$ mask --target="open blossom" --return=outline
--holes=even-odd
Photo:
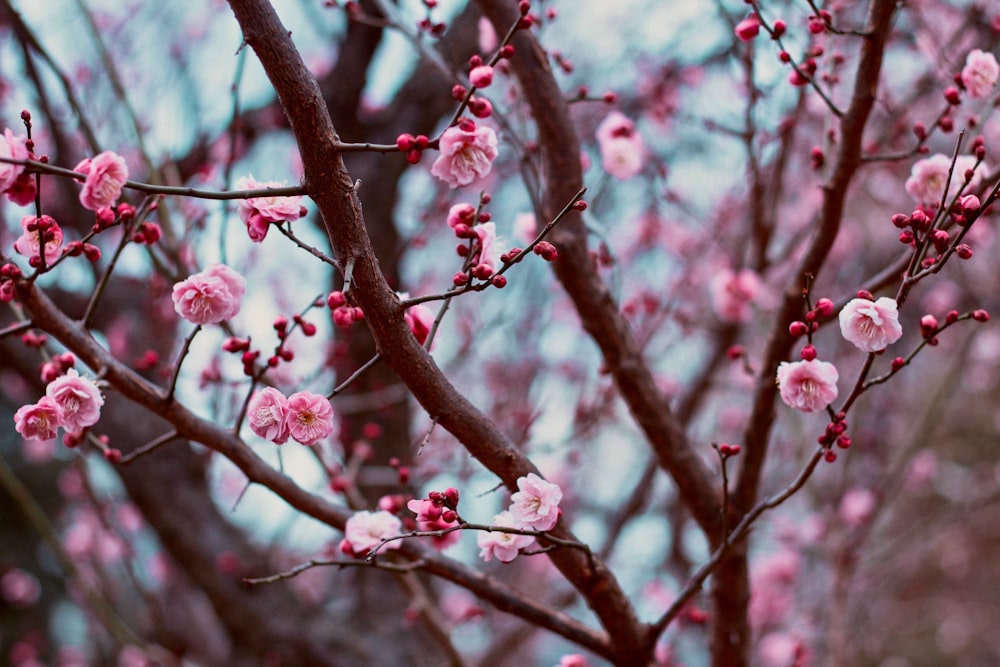
[[[258,243],[263,241],[269,229],[271,223],[291,222],[298,219],[302,214],[301,196],[263,196],[250,199],[240,200],[237,206],[240,217],[246,226],[251,240]],[[237,180],[235,184],[235,190],[251,190],[282,187],[285,185],[276,181],[258,182],[251,175]]]
[[[39,256],[39,230],[29,231],[28,227],[39,220],[38,216],[28,215],[21,218],[22,235],[14,243],[15,252],[27,257]],[[47,215],[41,215],[41,220],[46,228],[45,232],[47,239],[44,252],[46,265],[51,265],[61,254],[61,248],[64,238],[61,228],[55,220]]]
[[[462,202],[454,205],[450,207],[447,217],[447,224],[454,230],[458,224],[463,224],[470,227],[474,225],[476,214],[476,208],[470,204]]]
[[[66,374],[59,377],[48,384],[46,388],[46,396],[54,401],[61,408],[63,417],[60,425],[68,432],[76,433],[96,423],[100,417],[101,408],[104,403],[104,399],[95,383],[88,379],[83,377],[74,369],[69,369]]]
[[[480,557],[488,562],[494,557],[505,563],[509,562],[515,559],[521,549],[530,546],[536,539],[532,536],[496,531],[484,531],[477,534],[477,544],[480,549]],[[508,510],[494,516],[491,523],[492,527],[519,528],[518,521]]]
[[[473,228],[479,241],[478,258],[476,265],[478,272],[484,272],[483,277],[496,271],[500,265],[500,257],[502,254],[501,244],[498,242],[495,223],[491,222],[486,222]],[[486,267],[490,270],[488,272],[478,267]]]
[[[637,131],[633,122],[622,113],[613,111],[601,122],[596,131],[596,136],[601,152],[603,169],[620,180],[628,179],[640,172],[645,162],[646,150],[643,139]]]
[[[464,121],[445,130],[441,137],[439,146],[440,154],[432,166],[431,173],[448,184],[450,188],[470,185],[477,182],[490,173],[493,161],[498,157],[498,143],[495,131],[487,126],[477,126],[469,120]]]
[[[14,415],[15,429],[23,438],[30,440],[50,440],[56,437],[58,427],[62,426],[63,414],[62,409],[57,402],[48,396],[44,396],[36,404],[26,405],[18,409]]]
[[[945,185],[948,180],[948,173],[951,166],[951,157],[939,153],[916,162],[911,169],[911,174],[905,183],[906,192],[918,203],[927,204],[939,204],[945,193]],[[957,156],[948,191],[949,200],[964,184],[965,172],[975,167],[976,159],[973,155]],[[968,189],[977,188],[988,169],[983,163],[973,173],[973,177],[969,184]]]
[[[9,128],[4,130],[4,134],[0,141],[0,158],[16,160],[25,160],[29,157],[24,138],[15,136]],[[13,186],[24,170],[24,166],[0,162],[0,192],[5,191]]]
[[[79,196],[79,200],[85,208],[96,211],[102,208],[111,207],[120,196],[122,188],[128,179],[129,171],[123,157],[111,151],[105,151],[92,158],[85,159],[74,168],[75,171],[86,175],[84,186]]]
[[[753,270],[745,269],[737,273],[725,268],[714,275],[709,284],[713,307],[718,317],[725,322],[734,323],[748,322],[752,315],[751,304],[760,291],[762,283],[758,275]]]
[[[985,98],[989,96],[1000,77],[1000,64],[992,53],[976,49],[969,53],[961,73],[962,82],[971,98],[978,99]]]
[[[402,523],[399,518],[387,511],[372,512],[368,510],[357,512],[348,519],[345,526],[345,540],[356,554],[364,554],[374,547],[379,545],[382,539],[394,537],[401,534]],[[383,549],[399,549],[402,543],[402,539],[384,544]]]
[[[239,312],[246,285],[245,279],[238,273],[227,266],[220,264],[214,264],[205,270],[173,285],[172,298],[176,312],[189,321],[196,324],[218,323],[233,317]]]
[[[328,399],[324,396],[305,391],[292,394],[287,400],[287,424],[291,438],[304,445],[311,445],[330,435],[333,430],[333,409]]]
[[[418,304],[407,309],[404,313],[404,320],[420,344],[424,345],[429,335],[435,319],[435,314],[430,308],[422,304]]]
[[[556,523],[559,517],[559,510],[558,505],[562,498],[562,492],[559,486],[544,480],[534,473],[517,479],[518,491],[511,496],[512,503],[510,513],[521,526],[542,531],[551,529]]]
[[[282,444],[286,442],[290,433],[289,427],[287,423],[288,399],[279,391],[270,386],[260,391],[254,393],[249,402],[247,414],[250,427],[255,434],[277,444]]]
[[[902,328],[898,320],[898,312],[896,300],[888,297],[881,297],[876,301],[859,298],[853,299],[844,306],[839,315],[841,331],[844,338],[863,351],[871,353],[883,350],[902,336]]]
[[[835,366],[831,363],[815,360],[794,362],[782,362],[777,369],[777,381],[781,398],[790,407],[805,412],[813,412],[821,410],[835,400],[838,394],[837,385],[839,374]]]

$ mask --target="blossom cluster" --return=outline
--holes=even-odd
[[[271,224],[279,224],[286,221],[291,222],[303,216],[306,211],[301,205],[301,196],[272,196],[246,198],[237,204],[238,214],[246,227],[251,241],[261,243],[267,235]],[[272,181],[260,182],[251,175],[238,179],[235,184],[236,190],[254,190],[283,187],[283,183]]]
[[[324,396],[305,391],[297,392],[287,397],[271,386],[253,394],[248,405],[248,419],[251,429],[255,434],[276,444],[284,444],[289,437],[304,445],[313,445],[333,433],[333,409],[328,399]]]
[[[24,165],[5,162],[0,162],[0,191],[11,201],[22,206],[28,205],[34,201],[36,190],[35,183],[30,174],[26,173]],[[27,140],[23,137],[16,136],[8,127],[0,139],[0,158],[11,160],[27,160],[33,157],[28,147]]]
[[[129,176],[129,170],[123,157],[111,151],[105,151],[92,158],[87,158],[75,166],[74,171],[84,174],[86,178],[79,196],[80,203],[87,209],[97,211],[104,208],[111,208],[121,195],[121,191]]]
[[[218,323],[234,317],[240,311],[242,299],[246,291],[246,280],[237,272],[224,264],[215,264],[173,285],[172,296],[175,311],[185,319],[199,325]]]
[[[545,481],[533,472],[517,480],[518,491],[512,495],[510,508],[494,516],[490,526],[501,528],[542,531],[549,530],[554,527],[560,517],[559,503],[562,499],[562,490],[558,485]],[[477,538],[477,544],[480,549],[480,555],[486,562],[495,557],[502,562],[509,562],[515,559],[521,550],[528,547],[535,542],[535,536],[506,532],[490,531],[480,533]]]
[[[35,404],[21,406],[14,415],[15,429],[23,438],[30,440],[50,440],[56,437],[58,428],[61,428],[76,438],[87,428],[95,424],[99,419],[104,400],[97,385],[89,379],[83,377],[74,369],[70,368],[66,373],[50,381],[46,387],[45,395]]]
[[[596,135],[601,153],[603,169],[619,180],[625,180],[639,173],[643,168],[646,157],[646,148],[642,137],[637,131],[633,122],[622,113],[613,111],[597,126]]]

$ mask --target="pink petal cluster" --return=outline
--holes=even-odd
[[[279,391],[270,386],[260,391],[254,393],[249,402],[247,411],[248,421],[252,431],[257,435],[276,444],[282,444],[286,442],[290,434],[287,421],[288,407],[288,399]]]
[[[400,519],[390,512],[383,510],[373,512],[365,510],[357,512],[348,519],[345,526],[345,541],[355,554],[365,554],[373,548],[379,545],[383,539],[394,537],[401,534],[402,523]],[[402,540],[385,543],[383,549],[399,549],[402,544]]]
[[[596,131],[596,136],[601,152],[603,169],[620,180],[625,180],[639,173],[645,163],[646,153],[645,145],[633,122],[622,113],[613,111],[601,122]]]
[[[92,158],[85,159],[74,168],[75,171],[86,175],[84,186],[79,196],[79,200],[85,208],[96,211],[102,208],[111,207],[121,195],[121,190],[128,178],[129,172],[124,158],[111,151],[105,151]]]
[[[407,502],[407,508],[417,515],[417,526],[420,531],[436,531],[454,527],[456,523],[444,521],[442,517],[442,507],[428,499],[412,499]],[[445,534],[440,537],[434,537],[432,543],[435,549],[442,550],[458,542],[461,536],[461,531],[454,531]]]
[[[444,131],[441,137],[439,145],[440,154],[432,166],[431,173],[452,188],[474,184],[488,175],[491,170],[493,162],[498,157],[498,141],[495,131],[487,126],[478,126],[466,119]]]
[[[838,394],[837,385],[839,373],[832,363],[815,360],[794,362],[782,362],[777,369],[777,380],[780,395],[784,403],[790,407],[805,412],[813,412],[821,410],[835,400]]]
[[[516,558],[520,550],[529,546],[536,540],[533,536],[494,531],[482,531],[477,536],[477,544],[480,549],[480,557],[488,562],[494,557],[505,563],[510,562]],[[516,518],[508,510],[494,516],[491,523],[492,527],[515,528],[521,528]]]
[[[26,405],[18,409],[14,417],[16,431],[26,439],[33,440],[49,440],[56,437],[58,427],[68,432],[77,434],[96,423],[99,419],[104,399],[94,381],[81,377],[75,369],[70,369],[67,373],[52,380],[46,387],[46,394],[36,404]]]
[[[176,312],[190,322],[202,325],[222,322],[235,316],[241,308],[241,302],[246,290],[246,280],[237,272],[223,264],[214,264],[203,271],[175,284],[172,293],[172,299]]]
[[[282,393],[273,388],[265,388],[252,396],[248,406],[248,420],[252,431],[259,436],[277,444],[284,444],[289,437],[304,445],[312,445],[329,436],[334,428],[332,407],[328,399],[324,396],[305,391],[297,392],[286,398]]]
[[[761,289],[762,283],[757,273],[748,269],[743,269],[738,274],[728,269],[724,269],[715,274],[711,280],[709,286],[714,311],[722,321],[732,323],[743,323],[749,321],[752,315],[751,305]]]
[[[888,297],[881,297],[874,302],[866,299],[856,298],[847,303],[839,314],[841,332],[844,338],[862,351],[870,353],[882,351],[889,345],[897,341],[902,335],[902,328],[898,320],[898,312],[896,300]]]
[[[29,156],[24,137],[16,137],[8,127],[0,140],[0,158],[15,160],[27,160]],[[14,185],[24,170],[24,166],[4,162],[0,162],[0,192],[6,191]]]
[[[970,97],[976,99],[986,98],[990,95],[1000,76],[1000,64],[992,53],[976,49],[968,54],[965,65],[961,72],[961,80]]]
[[[904,186],[907,192],[918,204],[939,204],[945,193],[945,186],[948,181],[948,173],[951,166],[951,156],[939,153],[916,162],[911,169],[911,173]],[[964,183],[965,172],[974,168],[973,177],[969,184],[969,189],[977,188],[988,169],[984,164],[975,167],[977,159],[973,156],[966,155],[957,157],[947,195],[950,200]]]
[[[497,238],[496,225],[492,222],[487,222],[473,227],[478,240],[477,260],[474,273],[479,277],[484,278],[493,273],[500,267],[500,257],[503,251]]]
[[[246,226],[250,239],[254,242],[259,243],[263,241],[267,234],[271,223],[291,222],[300,218],[303,210],[301,204],[302,196],[263,196],[239,201],[237,206],[240,217]],[[276,181],[258,182],[250,175],[239,179],[235,183],[236,190],[255,190],[259,189],[283,187],[284,184]]]
[[[28,231],[29,226],[40,219],[33,214],[21,218],[22,235],[14,243],[14,250],[23,256],[30,257],[39,256],[39,231]],[[61,256],[61,248],[64,238],[63,232],[57,222],[48,215],[42,215],[40,220],[46,224],[46,235],[51,237],[46,241],[44,251],[46,264],[50,265]]]
[[[558,506],[563,494],[559,486],[544,480],[534,473],[530,473],[526,476],[519,478],[517,482],[519,490],[512,495],[510,513],[521,527],[543,531],[548,530],[555,526],[560,514]]]
[[[435,319],[435,314],[430,308],[422,304],[418,304],[407,309],[404,313],[404,320],[420,344],[424,345],[429,335]]]
[[[468,203],[459,203],[450,207],[447,217],[447,223],[451,229],[455,229],[459,224],[463,224],[467,226],[471,227],[475,224],[476,208]]]

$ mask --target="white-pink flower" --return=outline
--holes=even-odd
[[[968,54],[965,65],[961,72],[962,82],[970,97],[976,99],[986,98],[990,95],[1000,76],[1000,64],[992,53],[976,49]]]
[[[62,425],[63,418],[62,409],[56,401],[45,395],[36,404],[26,405],[18,409],[14,415],[15,429],[25,440],[50,440],[56,437],[58,428]]]
[[[835,400],[838,394],[837,385],[839,374],[836,368],[832,363],[815,360],[793,362],[782,362],[777,369],[777,381],[781,398],[790,407],[805,412],[813,412],[821,410]]]
[[[383,510],[376,512],[366,511],[358,511],[348,519],[345,526],[345,540],[356,554],[364,554],[380,544],[382,540],[400,535],[402,526],[400,519],[391,513]],[[395,540],[384,545],[383,549],[400,549],[403,540]]]
[[[249,402],[247,412],[249,425],[255,434],[277,444],[282,444],[286,442],[290,434],[287,418],[288,410],[288,399],[280,392],[272,387],[268,387],[260,391],[254,393]]]
[[[71,368],[63,375],[50,382],[46,388],[46,396],[54,401],[61,408],[63,416],[61,425],[68,432],[77,433],[99,421],[101,408],[105,402],[97,385],[92,381],[79,375],[77,371]]]
[[[484,278],[493,273],[499,268],[502,251],[501,245],[498,241],[495,222],[487,222],[476,226],[473,229],[479,241],[477,253],[478,257],[475,268],[477,276]]]
[[[14,243],[15,252],[27,257],[39,256],[39,236],[38,223],[41,222],[47,239],[45,243],[45,261],[48,266],[61,256],[61,248],[64,238],[63,232],[57,222],[48,215],[43,215],[39,218],[33,214],[21,218],[22,235]],[[33,231],[29,231],[28,226],[36,227]]]
[[[431,173],[446,183],[452,188],[474,184],[490,173],[493,162],[498,157],[498,141],[495,131],[487,126],[478,126],[466,119],[445,130],[441,137],[439,144],[440,154],[432,166]]]
[[[881,297],[874,302],[863,298],[856,298],[847,303],[839,314],[841,332],[844,338],[862,351],[871,353],[881,351],[901,337],[903,332],[898,320],[898,312],[896,300],[888,297]]]
[[[948,173],[951,166],[951,156],[939,153],[916,162],[911,169],[911,173],[904,186],[907,192],[918,204],[939,204],[945,193],[945,185],[948,181]],[[964,185],[965,172],[975,168],[968,189],[976,189],[989,169],[982,163],[975,169],[976,157],[966,155],[957,157],[948,190],[948,199],[954,196],[958,189]]]
[[[513,533],[494,531],[482,531],[477,536],[477,544],[480,549],[480,557],[488,562],[494,557],[505,563],[509,562],[515,559],[521,549],[530,546],[535,540],[534,536],[522,535]],[[509,511],[504,511],[494,516],[491,523],[492,527],[515,528],[520,528],[517,521]]]
[[[872,518],[875,512],[877,504],[877,498],[871,490],[863,488],[853,488],[845,493],[838,508],[838,516],[845,524],[855,527],[862,525]]]
[[[302,214],[301,196],[275,196],[271,195],[240,200],[237,206],[240,217],[246,226],[251,240],[258,243],[263,241],[272,223],[291,222],[298,219]],[[258,182],[251,175],[238,179],[235,184],[235,190],[252,190],[283,187],[284,184],[276,181]]]
[[[524,527],[542,531],[551,529],[556,523],[560,514],[558,505],[562,498],[562,492],[559,486],[544,480],[533,472],[517,480],[518,491],[512,495],[510,513],[519,524]]]
[[[102,208],[111,207],[120,196],[122,188],[128,179],[129,171],[123,157],[111,151],[105,151],[92,158],[81,161],[73,170],[86,175],[84,186],[79,196],[79,200],[85,208],[96,211]]]
[[[475,221],[476,213],[476,208],[470,204],[462,202],[454,205],[450,207],[447,217],[447,224],[454,230],[460,223],[472,228]]]
[[[709,284],[713,307],[717,315],[722,321],[732,323],[743,323],[749,321],[752,315],[751,305],[760,291],[762,283],[757,273],[749,269],[743,269],[738,274],[729,269],[723,269],[715,274]]]
[[[621,180],[627,179],[639,173],[644,165],[646,154],[645,144],[632,121],[619,111],[612,111],[598,126],[596,134],[602,157],[602,167],[610,174]]]
[[[16,137],[8,127],[0,140],[0,158],[16,160],[27,160],[29,156],[24,137]],[[24,166],[0,162],[0,193],[11,187],[24,170]]]
[[[233,317],[239,312],[246,289],[246,281],[240,274],[223,264],[214,264],[203,271],[173,285],[172,298],[176,312],[189,321],[196,324],[218,323]]]
[[[305,391],[295,393],[288,397],[287,406],[287,424],[291,438],[304,445],[312,445],[331,434],[333,430],[333,409],[328,399],[324,396]]]

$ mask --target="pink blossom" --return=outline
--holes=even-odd
[[[439,147],[441,153],[432,166],[431,173],[452,188],[474,184],[489,174],[493,162],[498,155],[498,143],[495,131],[487,126],[476,126],[470,121],[466,120],[445,130],[441,137]]]
[[[782,362],[777,369],[777,380],[781,398],[789,407],[806,412],[814,412],[824,408],[837,398],[837,382],[840,374],[832,363],[815,360],[804,361]]]
[[[64,239],[64,235],[58,223],[48,215],[42,215],[40,219],[32,214],[21,218],[22,235],[14,243],[15,252],[27,257],[39,256],[39,232],[36,228],[33,232],[28,230],[29,225],[36,224],[40,221],[46,228],[45,232],[47,239],[45,246],[45,264],[50,265],[61,256],[61,247]]]
[[[470,227],[475,223],[476,208],[468,203],[459,203],[452,206],[449,210],[447,217],[447,224],[454,230],[460,223]]]
[[[245,279],[233,269],[221,264],[214,264],[205,270],[173,285],[172,298],[176,312],[189,321],[196,324],[218,323],[233,317],[239,312],[246,285]]]
[[[104,403],[104,399],[95,383],[90,380],[79,375],[76,370],[71,368],[63,375],[49,383],[46,388],[46,396],[52,399],[61,408],[63,415],[62,425],[68,432],[77,433],[99,421],[101,408]]]
[[[27,160],[29,156],[24,137],[16,137],[9,128],[4,130],[4,134],[0,141],[0,158],[15,160]],[[24,170],[24,166],[0,162],[0,192],[5,191],[12,187]]]
[[[491,52],[497,48],[499,42],[497,34],[491,22],[485,17],[481,17],[477,25],[478,31],[478,39],[480,51],[485,54]]]
[[[846,524],[854,527],[862,525],[868,521],[874,514],[877,503],[877,499],[874,493],[868,489],[854,488],[845,493],[838,508],[838,517]]]
[[[399,518],[387,511],[370,512],[366,510],[357,512],[348,519],[345,526],[345,539],[355,553],[364,554],[380,544],[381,540],[401,535],[402,524]],[[384,545],[383,549],[400,549],[403,540],[395,540]]]
[[[121,190],[128,178],[129,172],[124,158],[111,151],[105,151],[92,158],[85,159],[75,167],[75,171],[86,175],[84,186],[79,196],[79,200],[85,208],[96,211],[102,208],[113,206],[121,194]]]
[[[475,88],[486,88],[492,83],[493,77],[493,67],[486,65],[480,65],[480,66],[472,68],[469,75],[470,81]]]
[[[739,22],[734,30],[735,34],[741,41],[746,42],[751,41],[759,34],[760,26],[760,21],[755,15]]]
[[[515,216],[513,224],[513,238],[526,244],[534,240],[538,232],[538,226],[536,217],[534,213],[521,213]]]
[[[473,228],[479,241],[478,258],[476,265],[476,271],[480,278],[486,278],[500,267],[500,257],[502,253],[501,245],[497,239],[495,222],[487,222]],[[488,271],[479,267],[487,267]]]
[[[514,493],[511,498],[512,504],[510,508],[511,515],[518,521],[521,526],[543,531],[551,529],[556,523],[560,514],[558,505],[562,498],[562,492],[559,486],[544,480],[534,473],[529,474],[518,479],[517,484],[519,491]]]
[[[843,337],[864,352],[879,352],[902,337],[902,328],[898,321],[898,311],[896,301],[888,297],[880,297],[876,302],[856,297],[847,303],[839,314],[840,326]]]
[[[586,657],[580,654],[569,654],[561,657],[559,663],[554,667],[590,667],[590,663],[587,661]]]
[[[58,427],[62,425],[63,417],[62,409],[56,401],[45,395],[36,404],[21,406],[14,415],[15,429],[25,440],[49,440],[56,437]]]
[[[302,211],[301,202],[302,196],[264,196],[240,200],[237,206],[240,217],[246,226],[250,239],[254,242],[259,243],[263,241],[269,229],[271,223],[291,222],[298,219]],[[283,187],[284,184],[276,181],[258,182],[250,175],[239,179],[235,183],[236,190],[255,190],[259,189]]]
[[[496,531],[482,531],[477,536],[477,544],[480,549],[480,557],[489,562],[494,556],[500,561],[506,563],[515,559],[521,549],[530,546],[536,539],[532,536]],[[518,522],[508,510],[494,516],[491,523],[492,527],[518,528]]]
[[[17,568],[11,568],[0,577],[0,598],[15,608],[22,608],[30,606],[36,603],[40,597],[41,589],[39,582],[30,572]]]
[[[939,204],[945,193],[945,185],[948,180],[948,173],[951,166],[951,157],[939,153],[916,162],[911,169],[911,174],[904,186],[907,192],[917,203],[928,204]],[[975,168],[968,189],[975,189],[981,183],[983,176],[988,170],[984,163],[975,169],[976,157],[966,155],[957,157],[948,190],[947,198],[953,197],[964,184],[965,172]]]
[[[625,180],[639,173],[644,165],[646,154],[645,144],[641,136],[637,131],[633,122],[622,113],[613,111],[601,122],[596,131],[596,135],[602,156],[602,167],[609,173],[620,180]]]
[[[429,335],[435,319],[435,314],[430,308],[422,304],[418,304],[407,309],[404,313],[404,320],[416,338],[420,345],[424,345]]]
[[[312,445],[331,434],[333,430],[333,409],[328,399],[324,396],[304,391],[292,394],[288,399],[287,406],[287,425],[292,438],[303,445]]]
[[[1000,76],[1000,66],[995,56],[991,53],[976,49],[969,53],[961,73],[962,82],[971,98],[979,99],[988,97]]]
[[[250,427],[255,434],[276,444],[282,444],[286,442],[290,433],[287,421],[288,405],[288,399],[279,391],[270,386],[260,391],[254,393],[249,402],[247,414]]]
[[[760,291],[762,283],[757,273],[748,269],[743,269],[738,274],[727,268],[716,273],[711,280],[709,286],[714,310],[721,320],[731,323],[741,323],[749,321],[752,315],[751,304]]]

